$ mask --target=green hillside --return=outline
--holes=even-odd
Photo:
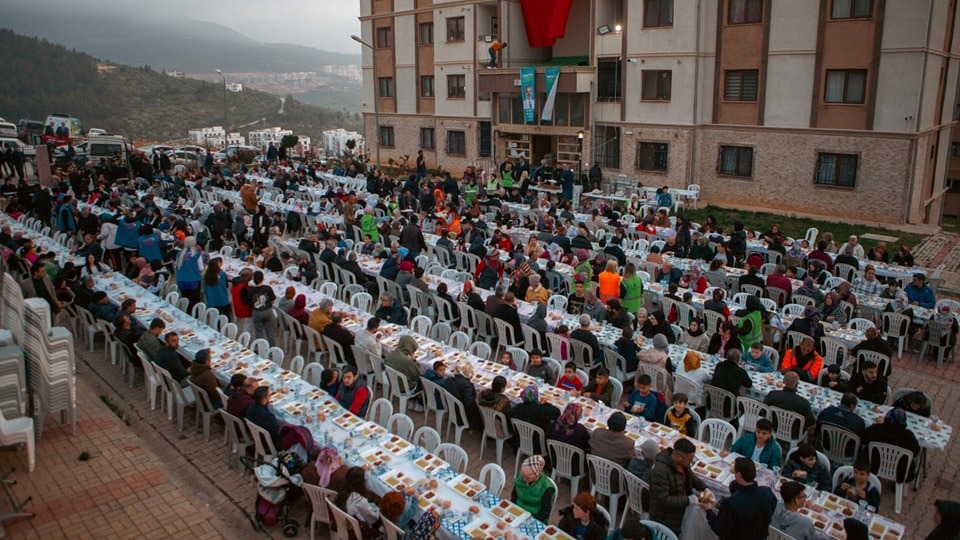
[[[8,30],[0,31],[0,98],[0,116],[14,122],[20,118],[43,119],[53,111],[79,117],[86,128],[97,127],[135,139],[164,140],[185,138],[189,129],[225,123],[223,85],[167,76],[148,67],[117,66],[111,71],[98,70],[98,59],[43,40],[25,37]],[[311,106],[288,98],[280,115],[280,97],[262,92],[245,90],[226,94],[228,128],[244,133],[257,127],[280,126],[317,139],[323,130],[338,127],[355,130],[361,126],[358,115]]]

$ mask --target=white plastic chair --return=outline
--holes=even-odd
[[[463,432],[470,428],[466,412],[465,406],[453,395],[448,391],[444,389],[441,394],[445,409],[449,413],[447,434],[449,435],[449,430],[454,428],[454,440],[457,445],[460,444]]]
[[[297,355],[292,358],[288,370],[297,374],[300,375],[304,368],[304,363],[305,361],[302,355]]]
[[[412,442],[430,452],[434,452],[441,443],[442,442],[441,437],[438,431],[428,426],[422,426],[416,430],[413,436]]]
[[[555,482],[557,477],[565,478],[569,480],[571,484],[570,492],[571,496],[571,504],[573,499],[579,492],[578,486],[581,479],[586,473],[586,457],[583,450],[574,446],[551,439],[547,441],[547,448],[553,465],[553,469],[551,473],[551,479]],[[580,472],[578,474],[573,474],[574,469]],[[573,467],[576,461],[577,468]]]
[[[738,414],[739,414],[738,422],[739,426],[738,431],[738,436],[742,436],[745,432],[755,432],[757,421],[761,418],[770,418],[770,412],[768,406],[759,401],[741,396],[737,401]]]
[[[873,322],[867,319],[861,318],[854,318],[848,322],[848,328],[854,329],[858,331],[863,332],[870,328],[876,328]]]
[[[639,521],[648,528],[653,534],[654,540],[677,540],[677,536],[666,526],[658,522],[646,520]]]
[[[492,352],[490,345],[484,342],[480,341],[476,341],[469,346],[468,352],[471,354],[479,357],[488,361]]]
[[[302,376],[305,381],[314,386],[319,387],[324,367],[320,364],[315,362],[311,362],[304,367],[302,371]]]
[[[334,501],[337,496],[337,492],[315,485],[304,483],[299,487],[306,493],[312,508],[310,519],[310,536],[311,540],[315,539],[315,527],[316,523],[331,525],[331,517],[328,502]]]
[[[548,312],[556,310],[566,313],[567,309],[568,303],[568,298],[564,296],[560,295],[552,295],[548,298],[547,307]]]
[[[783,315],[795,318],[803,315],[805,307],[801,305],[793,303],[784,305],[782,309],[781,307],[781,312]]]
[[[768,529],[768,533],[767,540],[797,540],[793,537],[776,528],[771,524]]]
[[[737,437],[737,429],[731,424],[725,420],[714,418],[709,418],[701,422],[699,428],[697,438],[715,448],[721,450],[729,450],[733,443]]]
[[[470,336],[464,332],[460,331],[456,331],[449,335],[445,343],[451,347],[462,350],[466,350],[470,344],[471,340]]]
[[[336,540],[349,540],[352,538],[357,539],[362,538],[361,531],[358,520],[339,508],[333,501],[328,500],[327,504],[336,527],[336,531],[331,531],[333,534],[332,538]]]
[[[413,332],[426,337],[432,324],[433,324],[432,320],[428,317],[422,315],[418,315],[411,320],[409,326]]]
[[[368,410],[366,419],[374,422],[386,428],[390,418],[393,414],[393,406],[391,402],[384,398],[377,398],[370,406]]]
[[[34,422],[32,418],[28,417],[22,417],[6,419],[0,411],[0,445],[7,446],[22,444],[26,446],[29,473],[34,471],[36,458],[34,431]]]
[[[895,512],[900,515],[902,506],[903,488],[911,471],[914,467],[914,453],[898,446],[876,442],[868,443],[867,451],[871,465],[879,467],[876,474],[878,478],[893,481],[895,485]],[[898,474],[899,463],[906,458],[906,465],[904,474]],[[879,466],[875,465],[879,459]]]
[[[389,366],[385,366],[386,373],[389,383],[390,398],[397,398],[400,406],[400,412],[405,413],[410,399],[414,398],[421,393],[417,386],[418,381],[410,382],[404,374]]]
[[[324,296],[331,299],[335,299],[337,297],[338,285],[333,282],[322,283],[319,288],[319,292]]]
[[[254,444],[256,459],[268,462],[278,455],[271,436],[269,432],[245,418],[244,421],[251,434]]]
[[[510,425],[507,420],[505,415],[501,412],[495,411],[492,407],[479,406],[483,422],[484,427],[481,439],[480,457],[482,461],[486,440],[489,438],[494,440],[496,445],[497,459],[496,464],[501,465],[502,463],[504,442],[511,438]],[[498,427],[500,433],[503,435],[498,434]]]
[[[449,464],[452,469],[460,473],[465,473],[468,465],[468,456],[466,451],[458,445],[449,443],[441,443],[436,449],[434,453]]]
[[[248,449],[253,443],[250,433],[243,420],[228,413],[225,408],[219,410],[221,417],[224,421],[228,447],[230,454],[230,458],[227,462],[232,465],[235,457],[238,464],[241,465],[238,457],[246,455]]]
[[[205,441],[209,441],[210,437],[210,431],[212,418],[218,413],[218,409],[214,406],[212,401],[208,394],[205,390],[189,380],[187,381],[196,400],[195,406],[196,412],[195,414],[196,428],[199,432],[202,422],[204,437]],[[226,403],[224,400],[223,404],[225,407]]]
[[[587,463],[591,473],[591,495],[605,495],[609,502],[610,523],[616,523],[619,499],[624,492],[623,484],[626,471],[618,464],[595,455],[587,454]]]
[[[481,470],[478,480],[487,487],[487,491],[500,498],[503,489],[506,484],[506,476],[504,471],[501,466],[494,463],[487,463]]]
[[[370,307],[372,306],[373,302],[372,296],[368,293],[358,293],[351,296],[350,301],[351,306],[363,312],[370,312]]]
[[[414,422],[410,417],[402,413],[394,413],[389,419],[386,427],[388,431],[406,440],[410,440],[414,431]]]
[[[627,515],[632,511],[636,514],[637,518],[641,519],[646,516],[647,512],[643,504],[643,494],[645,490],[649,494],[649,485],[634,474],[626,474],[624,477],[624,484],[626,485],[627,497],[627,504],[621,517],[619,527],[623,528]]]
[[[421,376],[420,380],[423,387],[423,393],[425,405],[424,409],[424,422],[429,424],[429,416],[432,411],[435,415],[437,431],[442,431],[444,417],[447,411],[443,404],[442,387],[436,383]]]

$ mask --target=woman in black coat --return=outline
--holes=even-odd
[[[444,388],[459,401],[463,404],[467,417],[466,419],[471,431],[482,431],[483,427],[483,420],[476,399],[476,390],[474,385],[471,381],[474,372],[472,364],[463,360],[455,366],[453,371],[454,375],[446,379],[443,384]]]

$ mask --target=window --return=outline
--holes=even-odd
[[[379,142],[381,146],[392,147],[394,146],[394,128],[391,126],[381,126],[379,130]]]
[[[666,70],[644,70],[642,73],[642,100],[654,100],[669,101],[671,97],[672,77],[672,71]]]
[[[465,41],[465,20],[462,16],[460,17],[446,18],[447,32],[447,42]]]
[[[644,142],[639,142],[637,146],[637,153],[635,166],[637,170],[654,171],[667,171],[668,159],[668,144],[664,143]]]
[[[758,70],[727,70],[724,89],[724,99],[727,101],[756,101],[758,93]]]
[[[833,0],[832,19],[863,18],[867,18],[871,17],[872,7],[872,0]]]
[[[620,167],[620,128],[616,126],[608,126],[596,125],[594,133],[594,144],[593,161],[600,164],[601,167],[619,169]]]
[[[386,77],[378,79],[379,91],[379,97],[394,97],[394,82],[393,78]]]
[[[379,48],[387,48],[392,46],[392,27],[379,27],[376,31],[376,46]]]
[[[720,175],[736,176],[749,178],[752,177],[753,159],[753,148],[749,147],[729,146],[721,146],[718,158],[718,165],[717,170]]]
[[[423,97],[435,97],[434,80],[434,76],[420,76],[420,95]]]
[[[856,177],[858,156],[846,154],[820,153],[818,155],[816,172],[814,183],[817,185],[852,188],[856,186]]]
[[[434,26],[432,22],[428,22],[424,23],[419,23],[419,45],[432,45],[434,42],[433,34],[434,30]]]
[[[860,104],[864,103],[866,79],[867,74],[866,70],[827,70],[825,94],[824,99],[826,103],[839,103]]]
[[[434,128],[420,128],[420,147],[424,149],[435,149],[435,132]]]
[[[644,5],[644,27],[668,27],[673,25],[673,0],[645,0]]]
[[[758,23],[762,22],[762,8],[763,0],[730,0],[728,6],[728,24],[741,24]]]
[[[486,121],[478,122],[478,157],[492,157],[492,135],[491,122]]]
[[[449,154],[466,155],[466,140],[464,131],[447,131],[447,153]]]
[[[447,78],[448,94],[448,98],[457,99],[465,99],[465,75],[448,75]]]
[[[960,143],[955,142],[951,144],[951,156],[954,157],[960,157]]]
[[[614,59],[604,59],[598,60],[598,92],[597,96],[599,101],[619,101],[621,96],[621,62],[619,58]]]
[[[960,179],[952,178],[954,179],[947,179],[947,186],[949,189],[948,193],[960,194]]]
[[[585,127],[585,110],[589,97],[588,93],[570,93],[558,92],[555,100],[553,120],[545,122],[540,120],[540,116],[536,114],[534,123],[526,124],[524,117],[520,93],[501,93],[497,95],[497,120],[498,124],[540,125]]]

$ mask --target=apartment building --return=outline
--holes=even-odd
[[[263,149],[265,152],[271,142],[278,147],[283,137],[288,135],[292,135],[293,131],[288,129],[284,129],[280,127],[272,127],[248,132],[247,140],[250,146],[254,146]]]
[[[960,214],[960,145],[952,144],[958,114],[958,43],[955,0],[360,0],[363,47],[365,133],[372,156],[379,143],[383,161],[423,149],[430,164],[439,163],[455,173],[472,164],[490,167],[510,156],[524,155],[537,164],[545,155],[585,171],[596,161],[608,179],[620,175],[652,186],[700,184],[703,198],[713,204],[892,223],[938,223],[952,194],[958,199],[945,210]],[[525,112],[521,79],[524,68],[533,68],[536,106],[532,120]],[[488,46],[495,38],[507,43],[494,69],[488,69]],[[551,115],[543,115],[549,73],[558,71]],[[381,121],[377,130],[374,101]]]

